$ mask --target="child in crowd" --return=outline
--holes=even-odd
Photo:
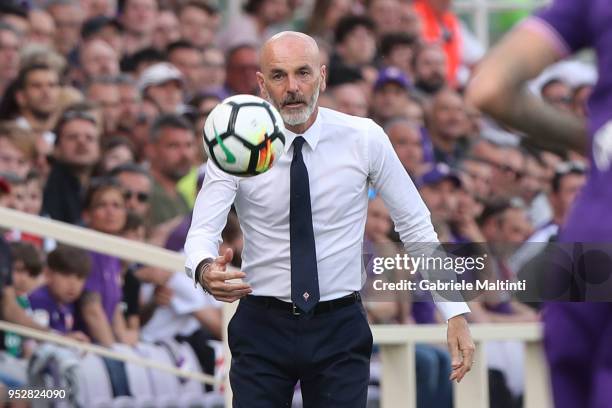
[[[44,326],[78,340],[89,341],[88,337],[81,332],[75,330],[74,324],[76,309],[76,303],[82,294],[85,282],[90,273],[91,265],[90,257],[86,251],[72,247],[60,245],[48,255],[45,271],[46,284],[29,295],[29,299],[35,321]]]
[[[28,298],[28,294],[32,292],[43,283],[41,274],[43,265],[40,253],[33,245],[23,242],[15,242],[10,244],[12,263],[12,268],[13,286],[17,296],[16,300],[20,307],[31,314],[30,304]],[[31,351],[31,347],[27,345],[22,337],[13,333],[5,333],[4,340],[4,346],[6,351],[14,357],[18,357],[28,356]]]

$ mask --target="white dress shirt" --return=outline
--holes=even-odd
[[[320,107],[315,122],[303,135],[305,142],[302,152],[308,170],[321,302],[332,300],[360,290],[365,280],[365,274],[362,262],[362,249],[368,202],[368,188],[370,183],[382,197],[404,244],[412,242],[438,242],[430,218],[430,214],[413,183],[400,162],[387,136],[382,129],[371,120],[352,116]],[[252,295],[271,296],[290,302],[291,289],[289,214],[290,186],[290,167],[293,149],[292,142],[297,135],[287,130],[285,152],[268,172],[254,177],[236,177],[222,171],[209,159],[203,186],[196,199],[191,227],[185,245],[187,274],[193,278],[195,269],[203,259],[216,257],[229,210],[234,202],[244,237],[244,246],[242,254],[242,271],[247,275],[244,279],[253,289]],[[438,307],[446,319],[470,311],[464,302],[437,302]]]

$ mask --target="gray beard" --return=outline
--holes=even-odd
[[[300,124],[306,123],[314,111],[315,109],[319,94],[319,86],[317,86],[310,100],[305,107],[296,112],[287,112],[280,110],[281,115],[286,125],[293,126],[302,125]]]

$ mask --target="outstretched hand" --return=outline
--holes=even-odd
[[[230,282],[232,279],[243,279],[246,275],[243,271],[235,271],[233,272],[227,271],[227,266],[231,261],[233,257],[233,250],[228,248],[225,253],[215,259],[209,266],[205,268],[200,278],[200,283],[216,300],[231,303],[253,292],[249,284],[241,282]]]

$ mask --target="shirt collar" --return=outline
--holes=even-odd
[[[311,126],[302,134],[297,134],[285,128],[285,132],[286,142],[284,148],[285,153],[287,153],[292,145],[294,139],[298,136],[303,136],[306,142],[314,152],[320,138],[321,121],[321,117],[320,106],[317,110],[317,115],[315,120]]]

